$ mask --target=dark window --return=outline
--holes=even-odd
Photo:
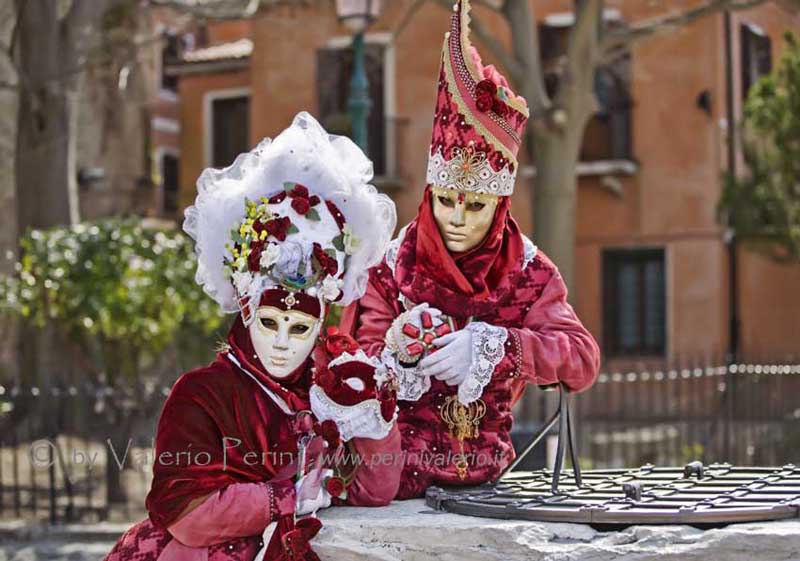
[[[348,110],[348,102],[353,61],[352,50],[347,47],[342,49],[322,49],[317,51],[317,82],[320,122],[330,133],[351,136],[352,132]],[[384,46],[366,43],[365,48],[365,65],[369,89],[369,94],[372,104],[368,120],[368,156],[373,161],[375,175],[385,175],[387,167],[386,146],[386,121],[384,105]]]
[[[631,61],[629,52],[622,52],[617,54],[612,62],[599,66],[595,74],[594,91],[598,109],[587,125],[584,136],[580,154],[580,161],[591,161],[632,158],[631,123],[630,71]],[[570,26],[541,25],[539,29],[540,47],[545,77],[545,85],[550,97],[557,94],[560,79],[565,69],[568,37],[571,30]],[[613,21],[607,25],[615,25]]]
[[[663,355],[666,347],[666,292],[664,250],[659,249],[631,250],[606,250],[603,255],[604,301],[604,341],[605,353],[609,356],[636,355]]]
[[[172,155],[164,155],[162,159],[163,206],[164,214],[172,214],[178,211],[179,179],[179,161],[177,157]]]
[[[751,86],[757,82],[760,77],[770,73],[772,64],[771,39],[760,28],[747,24],[742,24],[740,33],[741,51],[741,66],[742,100],[746,99]]]
[[[215,99],[212,103],[212,167],[221,168],[231,165],[237,156],[249,149],[249,96]]]
[[[162,50],[161,79],[161,87],[166,90],[176,92],[178,87],[178,76],[168,72],[170,65],[179,61],[180,51],[180,39],[173,32],[169,32],[164,35],[164,46]]]

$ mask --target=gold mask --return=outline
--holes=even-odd
[[[443,241],[448,250],[455,253],[465,252],[477,246],[483,241],[493,222],[496,208],[498,203],[498,197],[494,195],[478,193],[462,192],[452,189],[434,187],[432,191],[432,209],[436,223]]]

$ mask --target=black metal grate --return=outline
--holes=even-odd
[[[530,472],[512,472],[496,484],[471,489],[449,490],[433,487],[427,491],[427,504],[435,508],[461,514],[498,518],[559,522],[574,522],[598,525],[665,524],[719,525],[735,522],[773,520],[800,517],[800,468],[790,464],[782,467],[734,467],[728,464],[713,464],[704,468],[698,461],[683,467],[660,468],[649,465],[634,469],[584,471],[580,488],[576,483],[572,473],[562,472],[558,492],[552,493],[552,472],[545,470]]]

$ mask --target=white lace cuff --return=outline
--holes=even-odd
[[[416,401],[430,389],[431,383],[429,378],[421,373],[418,366],[408,367],[403,367],[397,357],[396,353],[387,347],[385,347],[381,355],[381,362],[389,369],[394,372],[398,386],[397,396],[398,400]]]
[[[370,399],[351,406],[341,405],[332,400],[319,386],[313,385],[310,390],[310,403],[312,411],[319,421],[332,420],[336,423],[343,442],[356,437],[380,440],[386,437],[390,431],[396,418],[396,411],[391,421],[387,422],[382,415],[380,402],[376,399]]]
[[[482,322],[472,322],[465,327],[471,332],[473,337],[472,354],[472,362],[466,378],[458,387],[458,399],[465,406],[481,397],[485,386],[489,383],[496,367],[504,357],[505,353],[504,346],[508,336],[507,328],[493,326]]]

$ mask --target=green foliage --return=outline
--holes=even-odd
[[[800,40],[791,33],[786,33],[786,49],[778,68],[769,75],[762,78],[751,88],[745,104],[742,141],[744,155],[749,174],[745,178],[726,177],[724,193],[720,204],[721,210],[731,217],[737,236],[758,250],[781,262],[800,262]]]
[[[196,259],[189,239],[178,231],[144,227],[135,219],[110,219],[102,221],[52,229],[47,231],[33,230],[21,242],[21,256],[13,275],[0,276],[0,311],[15,314],[39,328],[52,324],[91,359],[101,359],[109,372],[122,372],[132,377],[136,376],[143,360],[154,360],[163,349],[178,339],[207,338],[221,325],[222,318],[217,306],[194,281]]]

